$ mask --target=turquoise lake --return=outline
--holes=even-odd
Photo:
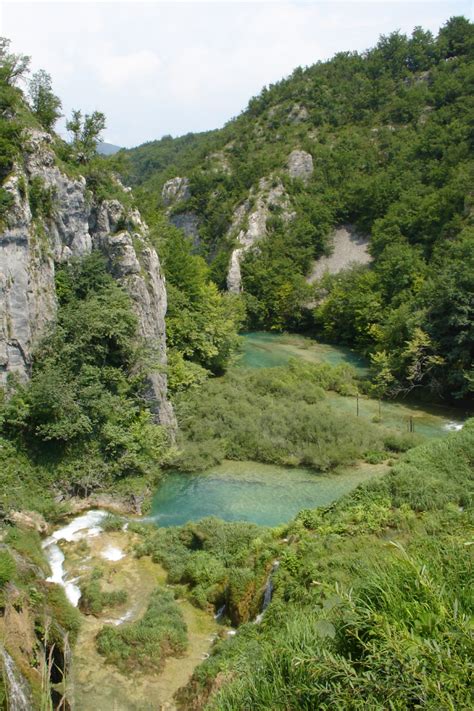
[[[287,522],[302,509],[328,505],[364,482],[386,470],[383,465],[377,467],[366,464],[348,468],[336,474],[325,475],[298,468],[283,467],[253,462],[227,461],[207,471],[194,474],[169,473],[161,484],[153,500],[151,518],[160,526],[179,525],[208,516],[215,516],[228,521],[245,521],[272,526]],[[242,348],[235,367],[259,368],[284,366],[291,358],[300,358],[313,362],[326,362],[335,365],[345,363],[353,366],[362,374],[367,373],[367,363],[361,357],[350,350],[319,343],[301,336],[284,334],[253,333],[244,335]],[[371,398],[359,397],[359,416],[369,420],[380,415],[382,425],[390,429],[406,431],[411,421],[416,433],[428,438],[445,436],[462,425],[465,414],[449,408],[391,401],[379,403]],[[342,412],[355,413],[357,405],[355,397],[343,397],[334,393],[327,393],[331,405]]]

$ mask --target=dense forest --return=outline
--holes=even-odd
[[[381,37],[376,47],[363,53],[341,52],[329,61],[296,69],[289,78],[263,89],[243,113],[220,130],[173,139],[168,136],[118,155],[124,179],[133,185],[142,210],[151,221],[163,210],[161,192],[165,181],[176,176],[188,176],[191,193],[185,201],[172,207],[172,213],[193,213],[199,220],[199,253],[207,260],[214,282],[222,289],[236,235],[232,228],[235,208],[254,195],[261,178],[281,181],[290,200],[293,217],[288,223],[276,209],[267,221],[265,237],[246,254],[242,266],[243,293],[248,328],[302,330],[316,336],[353,346],[371,358],[375,385],[380,392],[395,394],[421,388],[446,397],[467,398],[472,388],[474,238],[472,204],[473,164],[472,105],[474,29],[468,19],[452,17],[435,37],[417,26],[410,37],[397,32]],[[312,261],[329,251],[328,236],[335,225],[349,223],[370,236],[371,266],[350,269],[309,286],[306,280]],[[315,169],[309,181],[290,180],[286,167],[288,156],[296,148],[311,154]],[[193,359],[193,345],[181,343],[178,350]]]

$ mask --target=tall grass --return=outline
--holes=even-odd
[[[263,462],[294,466],[301,465],[324,471],[384,450],[403,449],[414,444],[413,436],[406,442],[399,436],[353,415],[337,412],[326,399],[325,390],[334,390],[346,394],[354,394],[357,386],[351,368],[345,366],[333,367],[326,364],[307,364],[294,361],[286,367],[249,370],[235,369],[222,378],[209,381],[198,389],[178,397],[176,407],[181,433],[178,443],[182,452],[173,460],[173,465],[183,470],[197,470],[206,468],[226,458],[240,460],[250,459]]]
[[[274,596],[260,625],[243,625],[231,640],[217,643],[210,658],[195,671],[192,682],[179,695],[184,710],[235,711],[316,709],[401,711],[420,709],[457,711],[472,708],[472,682],[474,650],[472,619],[474,609],[472,551],[472,494],[474,443],[474,420],[460,432],[409,451],[383,479],[368,483],[326,509],[305,510],[281,533],[286,538],[280,541],[280,567],[274,575]]]

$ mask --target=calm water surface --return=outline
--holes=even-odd
[[[248,521],[262,525],[274,526],[288,521],[302,509],[328,505],[363,482],[381,473],[383,467],[366,465],[336,474],[324,475],[316,474],[300,468],[290,468],[252,462],[226,461],[204,473],[194,474],[172,473],[167,476],[154,497],[151,516],[159,526],[179,525],[208,516],[215,516],[228,521]]]
[[[264,525],[277,525],[288,521],[303,508],[312,508],[329,504],[370,478],[381,473],[383,468],[367,465],[349,468],[338,474],[320,475],[301,468],[290,468],[250,462],[228,461],[203,473],[195,474],[172,473],[161,483],[153,502],[152,517],[159,526],[179,525],[211,515],[230,521],[248,521]],[[367,362],[351,350],[318,343],[301,336],[285,334],[251,333],[245,335],[237,367],[257,368],[283,366],[292,358],[297,357],[313,362],[325,362],[335,365],[345,363],[353,366],[362,374],[367,373]],[[411,420],[416,432],[426,437],[440,437],[461,426],[463,418],[459,411],[441,407],[412,404],[401,402],[382,402],[380,406],[381,425],[391,429],[406,431]],[[357,405],[355,397],[343,397],[333,393],[327,393],[332,406],[340,411],[355,414]],[[359,400],[359,416],[371,420],[379,415],[379,402],[362,396]]]

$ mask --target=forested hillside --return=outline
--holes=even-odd
[[[379,393],[399,393],[422,387],[447,397],[466,398],[473,387],[472,371],[474,263],[472,124],[474,68],[474,27],[466,18],[454,17],[435,36],[417,27],[409,37],[397,32],[381,38],[376,46],[365,53],[343,52],[326,62],[295,70],[289,78],[268,87],[250,101],[246,110],[222,129],[175,139],[167,137],[121,154],[123,177],[133,186],[141,208],[151,222],[161,221],[164,210],[177,226],[188,225],[196,251],[206,259],[217,287],[225,290],[231,255],[243,244],[238,266],[249,328],[304,330],[318,337],[348,344],[371,356],[374,380]],[[371,266],[356,266],[308,285],[306,278],[317,258],[331,251],[331,230],[345,223],[370,237]],[[187,178],[180,195],[170,202],[164,183],[175,177]],[[178,350],[196,361],[193,345],[184,339]],[[252,227],[252,219],[263,215],[263,226]],[[303,167],[292,167],[292,160],[303,161]]]

